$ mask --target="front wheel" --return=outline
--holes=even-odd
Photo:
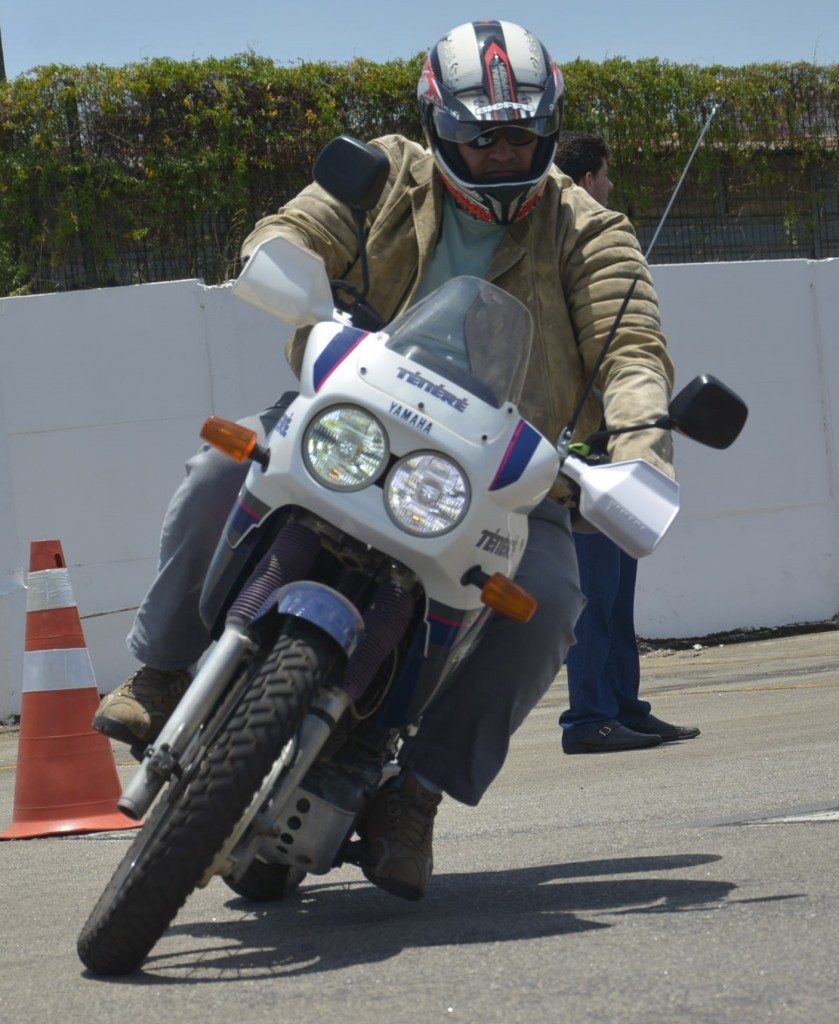
[[[206,732],[210,736],[203,753],[181,778],[165,792],[130,847],[80,933],[77,946],[80,959],[94,974],[121,975],[136,971],[204,875],[250,803],[283,747],[296,733],[308,709],[335,662],[339,650],[333,641],[304,621],[293,618],[284,627],[273,648],[229,708],[223,702]]]

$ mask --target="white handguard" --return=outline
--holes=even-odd
[[[250,258],[232,287],[233,294],[272,315],[298,328],[333,319],[334,305],[330,284],[324,261],[319,255],[282,236],[276,236],[261,243]]]
[[[647,461],[639,459],[622,462],[591,465],[571,453],[563,464],[560,471],[580,486],[580,515],[635,559],[649,555],[663,538],[679,511],[679,484]]]

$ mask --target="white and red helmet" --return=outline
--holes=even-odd
[[[418,85],[418,96],[426,138],[446,185],[464,207],[481,219],[507,225],[527,215],[539,199],[554,158],[563,113],[565,92],[562,74],[539,39],[520,26],[506,21],[477,21],[454,28],[431,49]],[[457,148],[459,143],[476,145],[476,139],[501,126],[518,127],[535,135],[539,141],[528,176],[483,182],[473,179]]]

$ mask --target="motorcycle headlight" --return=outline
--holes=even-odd
[[[419,536],[437,536],[454,528],[465,516],[470,503],[470,488],[465,474],[452,460],[433,452],[417,452],[398,461],[390,471],[384,487],[386,507],[391,518],[403,530]]]
[[[363,409],[353,406],[336,406],[324,410],[312,419],[305,432],[303,442],[303,456],[308,469],[315,479],[328,488],[343,491],[359,490],[371,484],[381,475],[389,459],[389,447],[384,429],[376,419]]]

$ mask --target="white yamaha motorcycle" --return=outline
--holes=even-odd
[[[125,789],[119,808],[138,819],[152,810],[79,935],[78,954],[91,972],[112,975],[136,971],[192,891],[217,875],[243,897],[279,900],[294,890],[307,873],[324,874],[341,863],[362,863],[354,826],[393,764],[400,743],[456,666],[476,643],[490,609],[525,621],[535,612],[535,601],[512,581],[527,538],[527,516],[562,471],[580,484],[582,514],[637,557],[654,549],[678,510],[678,486],[644,462],[589,466],[579,445],[551,443],[520,416],[516,406],[530,351],[530,314],[517,300],[483,280],[457,277],[380,330],[363,293],[354,293],[348,309],[334,310],[334,296],[349,289],[342,281],[329,284],[321,258],[277,238],[260,247],[234,285],[234,292],[298,326],[312,324],[297,396],[277,405],[274,428],[264,444],[231,422],[209,419],[203,435],[234,456],[252,463],[205,583],[201,612],[218,639],[181,702]],[[387,174],[386,157],[344,136],[329,145],[315,167],[315,178],[354,210],[364,253],[363,212],[373,207]],[[712,378],[699,378],[677,399],[662,427],[682,430],[719,448],[733,442],[747,415],[740,400]]]

